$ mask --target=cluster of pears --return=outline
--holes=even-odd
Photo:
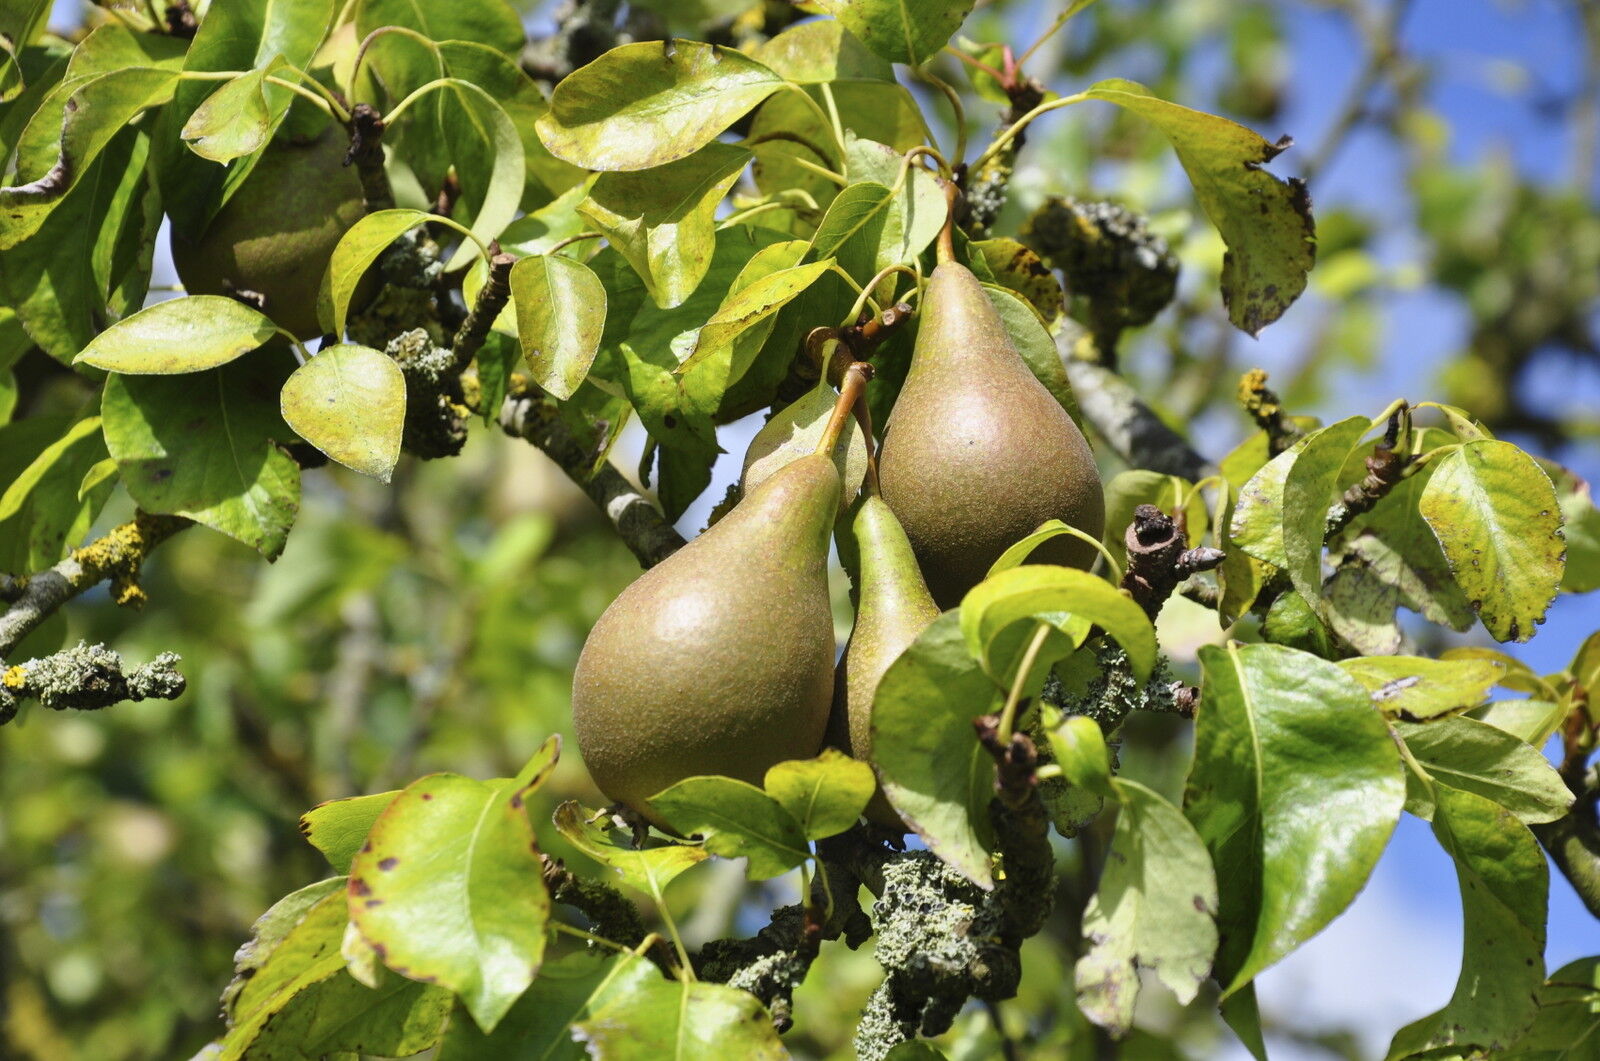
[[[886,428],[879,468],[869,468],[866,490],[849,523],[860,559],[857,621],[837,669],[826,564],[843,485],[831,455],[865,374],[852,367],[818,451],[794,461],[758,484],[726,517],[626,588],[595,624],[576,666],[573,696],[574,723],[581,752],[595,782],[607,796],[662,826],[647,800],[687,776],[722,775],[758,784],[776,762],[816,756],[826,742],[870,761],[870,715],[877,686],[887,669],[934,619],[980,581],[1005,549],[1049,519],[1061,519],[1098,539],[1103,529],[1103,496],[1092,453],[1076,425],[1023,362],[977,277],[953,258],[946,239],[924,294],[911,367]],[[1069,544],[1034,554],[1037,560],[1087,566],[1089,552]],[[903,824],[880,792],[866,812],[870,819],[896,828]]]

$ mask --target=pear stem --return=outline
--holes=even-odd
[[[939,235],[936,255],[938,263],[943,264],[954,261],[955,256],[954,252],[953,235],[957,198],[960,192],[954,181],[946,181],[944,187],[947,209],[946,221]]]
[[[1012,739],[1019,704],[1028,675],[1052,627],[1048,623],[1040,622],[1022,658],[1002,711],[997,732],[997,739],[1001,747],[1009,746]]]
[[[864,386],[860,391],[853,408],[854,414],[863,432],[867,454],[864,488],[868,496],[878,496],[880,492],[877,446],[874,439],[871,414]]]
[[[855,362],[846,369],[837,401],[815,452],[820,455],[831,455],[842,433],[853,407],[864,392],[866,384],[873,374],[872,366],[866,362]]]

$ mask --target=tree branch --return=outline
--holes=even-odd
[[[1075,341],[1074,330],[1063,328],[1057,340],[1067,374],[1083,416],[1118,456],[1132,468],[1152,470],[1196,482],[1212,473],[1210,464],[1141,400],[1132,387],[1113,370],[1078,358],[1066,342]]]
[[[186,688],[185,678],[174,668],[181,658],[172,652],[161,653],[150,663],[125,673],[122,657],[101,644],[91,645],[81,642],[74,648],[38,659],[30,660],[0,672],[0,726],[14,719],[21,699],[36,698],[44,708],[55,710],[98,710],[126,701],[137,701],[153,698],[175,700]]]
[[[536,391],[509,396],[500,409],[499,424],[507,434],[528,441],[548,455],[602,510],[643,567],[650,568],[686,544],[664,515],[608,462],[596,468],[595,455],[575,437],[554,406]]]
[[[117,604],[139,606],[145,597],[137,582],[139,569],[151,551],[176,532],[192,524],[190,520],[176,516],[140,513],[131,521],[111,529],[104,536],[80,548],[49,569],[23,579],[10,579],[9,589],[14,592],[20,583],[20,591],[0,618],[0,659],[15,649],[20,642],[65,603],[109,578],[113,598]]]

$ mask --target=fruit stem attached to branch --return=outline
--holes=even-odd
[[[855,406],[864,393],[867,382],[872,378],[873,370],[871,364],[864,362],[855,362],[846,369],[838,398],[815,451],[819,455],[831,455]]]

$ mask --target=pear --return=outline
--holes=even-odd
[[[277,324],[301,339],[320,335],[316,299],[333,250],[347,230],[363,216],[362,188],[356,170],[343,164],[348,142],[330,127],[308,144],[273,143],[266,149],[252,171],[196,241],[172,233],[171,249],[176,270],[187,291],[194,294],[227,294],[248,290],[264,297],[264,311]],[[370,274],[354,298],[357,306],[371,298],[376,274]]]
[[[574,675],[573,716],[580,751],[596,784],[609,798],[632,808],[660,827],[665,825],[647,803],[649,797],[692,775],[723,775],[761,785],[766,770],[782,760],[814,757],[821,749],[832,700],[835,642],[826,570],[829,542],[842,491],[840,476],[827,452],[803,456],[769,476],[714,526],[632,583],[601,616],[586,641]]]
[[[979,281],[969,269],[943,255],[924,292],[910,370],[886,425],[880,463],[882,495],[903,526],[934,599],[941,608],[953,607],[981,579],[1006,548],[1055,517],[1098,539],[1104,528],[1104,500],[1093,454],[1072,419],[1025,365]],[[1086,543],[1064,536],[1050,540],[1030,557],[1035,561],[1087,568],[1096,553]]]
[[[830,742],[860,760],[871,762],[871,712],[877,688],[888,667],[940,613],[920,573],[911,545],[894,514],[880,496],[871,493],[858,508],[852,526],[860,561],[859,600],[853,632],[838,669],[833,716],[830,720]],[[869,820],[891,828],[906,828],[881,791],[875,793],[865,812]]]

